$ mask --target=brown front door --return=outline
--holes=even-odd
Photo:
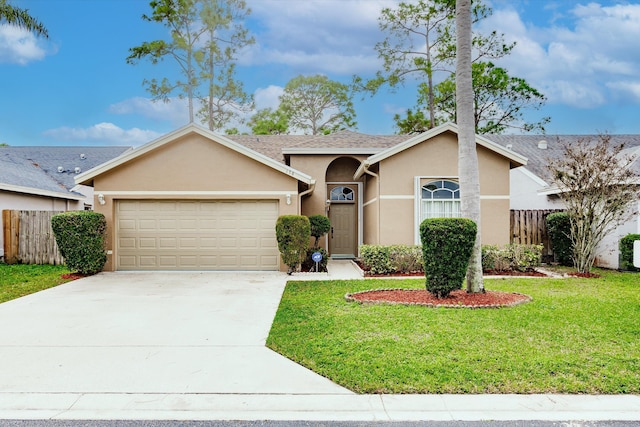
[[[329,210],[329,216],[331,223],[331,227],[329,239],[329,251],[331,256],[355,257],[357,253],[357,186],[351,186],[333,185],[329,187],[331,203]],[[347,200],[339,200],[340,197]]]

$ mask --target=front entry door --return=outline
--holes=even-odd
[[[332,257],[354,257],[357,253],[357,201],[356,186],[340,185],[332,185],[329,189],[331,202],[329,210],[329,217],[331,222],[331,226],[329,242],[329,252]]]

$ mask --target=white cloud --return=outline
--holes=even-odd
[[[640,81],[620,81],[616,82],[611,82],[606,85],[614,93],[618,94],[619,98],[624,99],[628,99],[634,102],[640,102]]]
[[[47,53],[38,43],[38,39],[30,32],[24,29],[11,25],[4,24],[0,26],[0,63],[12,63],[24,65],[32,61],[37,61],[43,59]]]
[[[169,121],[175,126],[181,126],[189,122],[187,100],[175,97],[170,98],[168,102],[160,101],[154,101],[148,98],[142,97],[133,97],[109,106],[108,111],[114,114],[121,114],[125,115],[134,114],[160,121]]]
[[[525,24],[518,13],[510,7],[495,11],[494,15],[482,24],[481,29],[495,29],[504,33],[508,41],[518,42],[512,54],[497,63],[507,68],[512,75],[522,77],[535,87],[543,91],[550,102],[585,108],[593,108],[606,104],[614,98],[620,98],[619,93],[623,86],[617,82],[624,81],[626,88],[633,88],[640,84],[640,51],[638,41],[640,37],[640,4],[604,6],[594,2],[586,5],[578,5],[547,27]],[[627,96],[627,100],[639,98]]]
[[[254,64],[266,64],[275,63],[290,66],[298,73],[333,73],[349,76],[355,73],[374,72],[381,66],[373,45],[383,37],[378,28],[377,20],[382,8],[386,6],[395,6],[397,2],[389,0],[342,0],[306,1],[254,0],[248,2],[253,11],[253,18],[260,22],[261,31],[255,36],[258,43],[249,50],[250,57],[242,60]]]
[[[265,88],[259,88],[254,92],[255,109],[258,110],[262,109],[267,108],[277,109],[279,105],[279,98],[282,94],[284,90],[282,86],[271,85]]]
[[[161,134],[154,131],[135,128],[126,130],[119,127],[112,123],[107,123],[103,122],[87,128],[78,128],[62,127],[48,130],[43,133],[46,136],[51,137],[57,140],[73,142],[78,141],[85,143],[96,143],[112,145],[141,145],[159,137]]]

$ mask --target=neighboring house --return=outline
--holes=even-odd
[[[558,190],[553,188],[548,168],[549,160],[562,158],[564,152],[563,147],[565,143],[570,144],[575,143],[582,139],[595,141],[598,135],[490,135],[486,137],[503,146],[521,154],[527,158],[527,165],[511,170],[510,181],[511,193],[510,206],[513,210],[563,209],[564,205],[558,194]],[[619,268],[619,251],[618,246],[620,238],[630,233],[640,233],[640,213],[632,219],[618,227],[604,239],[597,249],[596,265],[607,268]],[[626,148],[622,151],[621,156],[631,156],[639,153],[640,147],[640,135],[610,135],[612,145],[616,146],[624,143]],[[640,158],[632,163],[631,167],[640,175]],[[630,204],[630,209],[640,212],[640,200]]]
[[[347,131],[322,136],[292,135],[247,136],[243,135],[222,136],[191,124],[74,177],[77,183],[94,187],[95,209],[107,217],[107,270],[282,270],[274,232],[277,216],[288,214],[327,214],[331,220],[331,230],[324,243],[332,257],[355,257],[361,244],[418,244],[418,226],[425,217],[456,216],[459,212],[457,126],[446,124],[416,136],[373,136]],[[509,170],[526,164],[526,157],[478,135],[476,139],[481,184],[482,242],[486,244],[505,244],[509,242]]]
[[[52,146],[42,147],[24,146],[26,147],[2,146],[0,150],[0,210],[57,210],[61,211],[91,209],[93,204],[93,188],[85,185],[77,185],[74,180],[75,176],[115,157],[130,149],[130,147],[56,147]],[[0,233],[0,257],[3,257],[3,233]]]

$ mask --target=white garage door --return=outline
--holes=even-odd
[[[277,201],[223,201],[133,200],[123,200],[116,203],[116,269],[121,270],[277,270],[279,266],[279,255],[275,233],[275,225],[278,214]]]

